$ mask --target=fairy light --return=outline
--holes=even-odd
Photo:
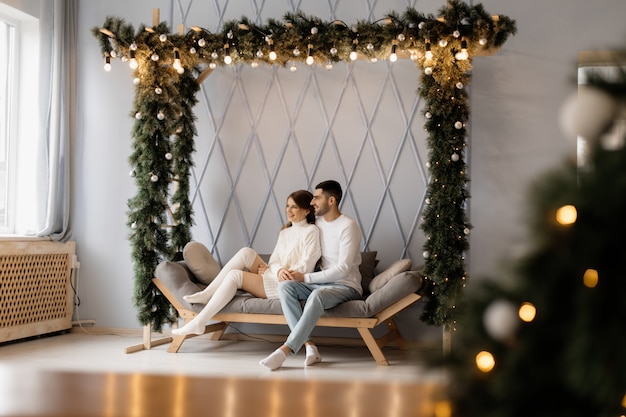
[[[109,53],[106,53],[105,56],[105,60],[104,69],[106,72],[110,72],[112,68],[111,63],[111,57]]]
[[[269,38],[268,41],[269,48],[270,52],[269,53],[269,57],[271,61],[275,61],[277,58],[277,53],[275,52],[275,48],[274,43],[272,38]]]
[[[352,43],[351,51],[349,55],[350,60],[355,61],[358,57],[357,51],[358,39],[354,39]]]
[[[308,44],[307,51],[307,56],[306,61],[307,65],[311,65],[314,63],[313,52],[313,46],[312,44]]]
[[[173,68],[180,74],[184,73],[184,69],[181,63],[179,50],[175,48],[174,53],[174,57]]]
[[[135,50],[131,49],[130,48],[129,55],[130,59],[129,60],[129,67],[134,70],[138,68],[138,62],[136,59],[136,54]]]
[[[458,60],[466,60],[470,57],[469,56],[467,49],[467,41],[462,39],[461,44],[461,51],[455,54],[455,58]]]
[[[526,322],[530,322],[533,321],[536,315],[536,308],[532,303],[528,302],[523,302],[518,311],[518,315],[522,321]]]
[[[589,288],[593,288],[597,286],[599,279],[598,271],[594,269],[587,269],[584,274],[583,277],[583,282],[585,286]]]
[[[559,208],[556,213],[556,220],[559,224],[564,225],[569,225],[575,223],[577,218],[577,211],[574,205],[566,205]]]
[[[389,59],[392,62],[396,62],[398,58],[397,55],[396,50],[397,52],[397,41],[395,38],[392,43],[391,51]]]
[[[224,44],[224,63],[228,65],[230,65],[232,62],[232,58],[230,55],[230,48],[228,43]]]
[[[495,365],[495,360],[493,356],[490,352],[486,351],[482,351],[477,354],[475,359],[476,365],[481,372],[488,373],[493,369]]]

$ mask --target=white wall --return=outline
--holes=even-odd
[[[569,0],[506,2],[491,0],[482,2],[488,12],[504,14],[516,20],[520,31],[495,56],[476,58],[471,87],[471,184],[470,216],[474,227],[471,236],[470,275],[476,279],[486,276],[499,276],[502,259],[513,255],[527,244],[524,222],[527,185],[542,171],[557,164],[567,155],[574,155],[575,143],[573,138],[565,138],[558,128],[558,112],[563,99],[575,89],[577,50],[619,48],[626,35],[620,20],[626,11],[626,3],[620,0],[575,1]],[[175,26],[180,20],[178,9],[167,1],[129,1],[112,0],[105,2],[80,1],[78,136],[74,147],[75,200],[73,227],[81,268],[78,287],[81,304],[78,309],[79,319],[95,319],[99,327],[137,328],[136,313],[132,305],[133,269],[125,224],[126,201],[135,191],[127,160],[130,153],[131,107],[133,92],[130,73],[122,70],[119,61],[111,73],[104,73],[98,44],[90,32],[93,27],[100,26],[108,15],[123,17],[136,27],[142,23],[151,24],[152,8],[161,7],[161,18],[173,20]],[[369,17],[362,14],[365,2],[354,0],[339,1],[335,17],[351,22]],[[231,2],[226,20],[253,15],[253,2]],[[273,2],[264,5],[263,20],[272,17],[279,18],[290,9],[290,2]],[[301,6],[305,12],[330,19],[326,2],[304,0]],[[403,1],[382,1],[373,10],[377,19],[390,10],[404,11],[408,4]],[[403,327],[409,329],[410,337],[419,338],[423,326],[413,324],[420,313],[413,311],[403,317]],[[424,1],[409,4],[426,13],[433,13],[445,3],[441,1]],[[195,14],[189,21],[208,28],[203,15]],[[365,180],[378,181],[376,174],[363,172]],[[415,91],[417,74],[408,81],[410,90]],[[208,120],[199,120],[200,129],[211,128]],[[199,224],[194,233],[201,236],[203,232]]]

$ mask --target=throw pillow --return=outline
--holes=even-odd
[[[361,283],[364,293],[367,293],[369,285],[375,274],[375,268],[379,261],[376,259],[377,251],[372,251],[370,252],[361,252],[362,261],[359,268],[361,275]]]
[[[208,285],[215,277],[219,272],[221,268],[208,249],[201,242],[191,241],[184,246],[183,253],[183,258],[188,268],[201,283]]]
[[[402,272],[408,271],[412,267],[412,263],[411,259],[401,259],[394,262],[384,271],[374,277],[369,284],[369,289],[372,294],[377,290],[381,288],[392,278],[396,275]]]

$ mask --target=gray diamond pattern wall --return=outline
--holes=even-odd
[[[279,229],[284,221],[285,198],[291,191],[301,188],[312,189],[320,181],[333,178],[339,181],[346,191],[341,210],[356,219],[363,233],[362,249],[379,251],[380,269],[399,257],[410,257],[415,264],[421,263],[423,238],[419,225],[427,181],[427,152],[421,112],[422,103],[417,94],[419,71],[410,60],[394,62],[370,62],[338,63],[331,69],[299,63],[296,71],[276,66],[253,68],[240,65],[218,68],[203,82],[196,111],[198,129],[191,195],[195,214],[194,239],[205,243],[220,261],[225,262],[241,246],[250,246],[263,253],[271,252]],[[356,1],[318,2],[312,10],[308,2],[288,2],[281,5],[252,1],[243,6],[243,2],[216,1],[206,4],[196,1],[185,2],[176,0],[173,9],[174,24],[197,25],[216,30],[223,22],[244,16],[260,22],[300,9],[326,20],[340,18],[349,23],[390,12],[389,2],[359,2],[358,16],[344,7]],[[397,2],[397,11],[416,5]]]

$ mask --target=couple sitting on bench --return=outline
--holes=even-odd
[[[180,336],[204,333],[206,323],[234,298],[239,288],[259,298],[279,298],[290,332],[286,342],[268,356],[260,361],[261,365],[271,370],[279,369],[288,356],[296,353],[305,345],[305,366],[310,366],[322,360],[317,348],[310,338],[311,333],[324,311],[347,301],[360,299],[362,295],[361,275],[359,271],[361,256],[359,249],[361,233],[355,221],[340,212],[339,206],[342,196],[342,189],[338,181],[328,180],[317,185],[313,194],[305,190],[295,191],[288,196],[286,208],[287,222],[280,232],[275,248],[266,264],[256,252],[249,248],[243,248],[233,256],[204,290],[183,297],[187,302],[206,304],[197,316],[180,328],[172,331],[174,335]],[[313,272],[320,257],[320,271]],[[301,300],[307,301],[302,308]]]

